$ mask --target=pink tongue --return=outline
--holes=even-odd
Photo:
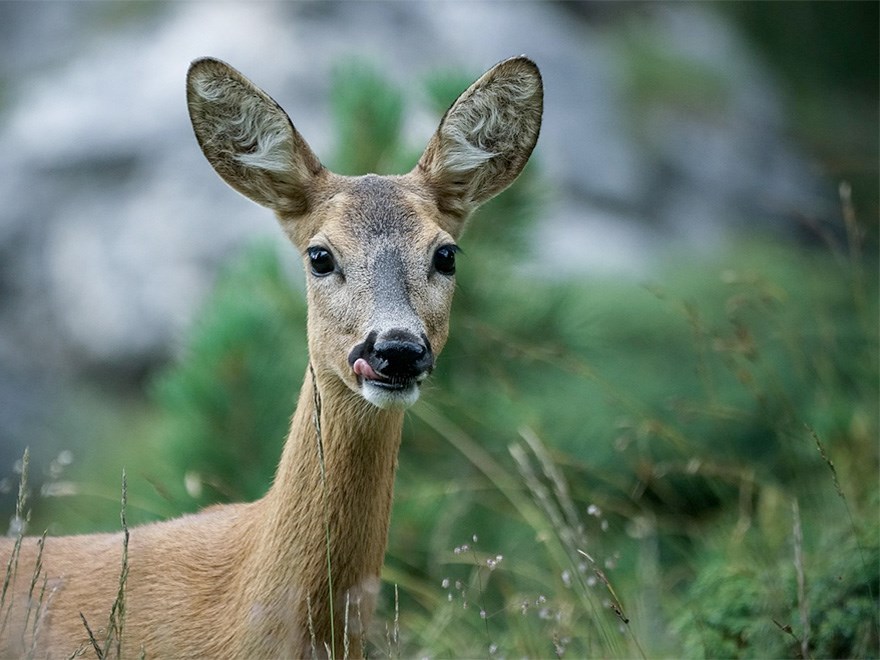
[[[353,370],[355,374],[370,380],[375,380],[379,378],[378,374],[374,371],[367,361],[362,358],[358,358],[353,365]]]

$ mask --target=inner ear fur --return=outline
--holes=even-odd
[[[280,213],[299,215],[307,210],[310,184],[323,167],[282,108],[268,95],[228,64],[212,58],[204,58],[192,62],[187,75],[187,105],[196,137],[204,154],[215,170],[231,187],[256,202]]]
[[[538,67],[527,57],[516,57],[501,62],[487,72],[462,93],[447,111],[416,167],[417,172],[425,178],[434,191],[440,210],[464,220],[477,207],[509,186],[522,171],[536,144],[540,129],[543,107],[543,84]]]

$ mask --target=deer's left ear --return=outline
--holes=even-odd
[[[512,183],[523,169],[538,139],[543,109],[543,85],[538,67],[527,57],[516,57],[501,62],[487,72],[461,94],[446,113],[413,172],[423,177],[434,191],[440,210],[463,220],[478,206],[503,190]]]

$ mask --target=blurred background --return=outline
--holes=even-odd
[[[451,339],[424,399],[408,414],[385,579],[399,588],[400,632],[375,634],[373,655],[668,655],[869,656],[878,652],[878,7],[877,3],[452,2],[0,2],[0,509],[12,516],[27,445],[32,534],[119,529],[120,472],[128,471],[128,521],[147,522],[220,501],[259,497],[269,484],[305,367],[302,266],[268,213],[228,189],[205,162],[192,135],[185,107],[184,78],[189,61],[207,54],[228,61],[279,101],[325,164],[342,173],[399,173],[411,169],[450,101],[479,74],[501,59],[524,52],[539,64],[545,81],[545,116],[538,148],[520,182],[480,212],[464,240]]]

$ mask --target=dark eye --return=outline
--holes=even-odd
[[[335,261],[331,253],[326,249],[319,247],[310,247],[307,251],[310,261],[311,270],[314,275],[319,276],[325,276],[331,274],[336,268]]]
[[[450,276],[455,273],[455,255],[459,248],[454,245],[446,245],[438,248],[433,257],[433,265],[437,272],[441,274]]]

